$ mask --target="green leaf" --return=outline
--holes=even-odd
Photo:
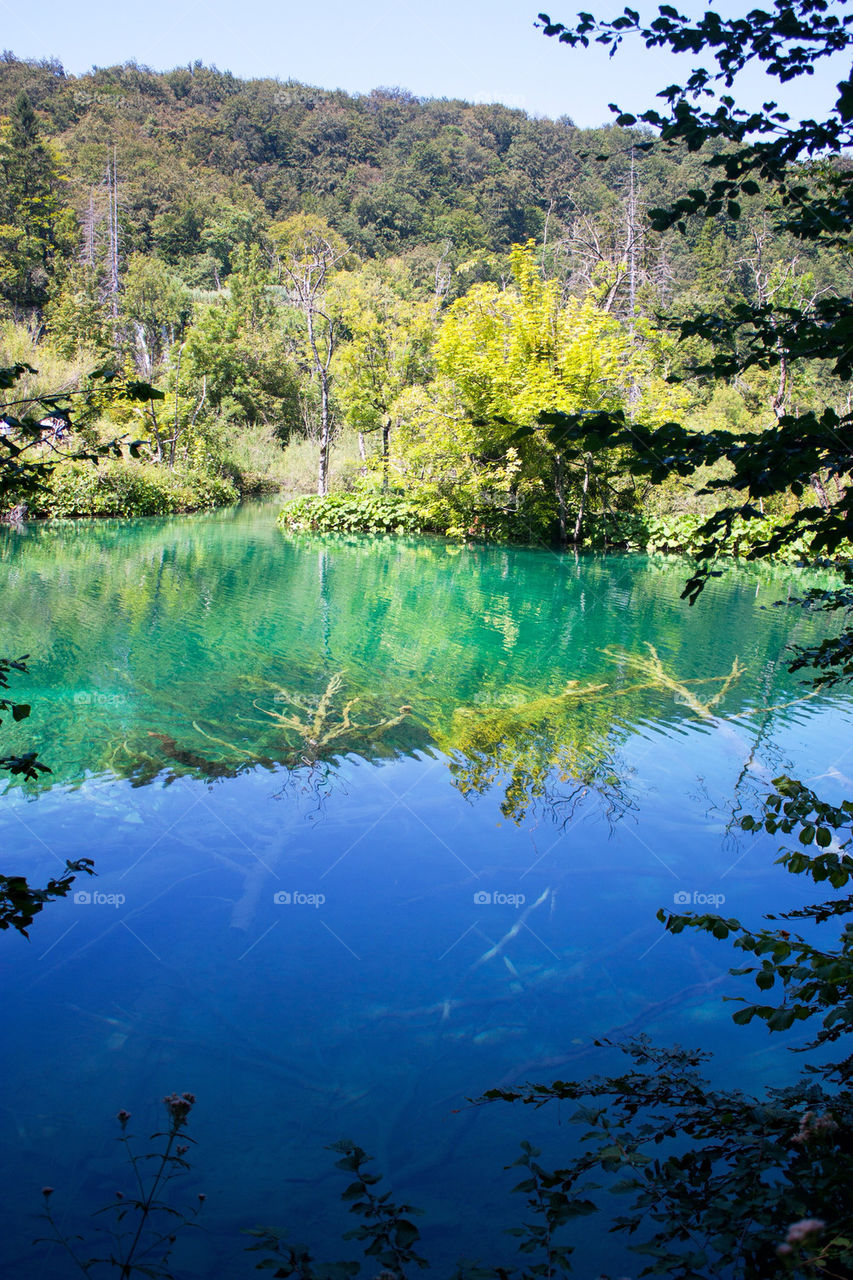
[[[396,1236],[396,1243],[399,1248],[407,1249],[419,1239],[420,1233],[417,1227],[412,1223],[404,1219],[398,1219],[395,1223],[394,1228]]]
[[[766,1020],[768,1026],[771,1030],[780,1031],[789,1029],[793,1023],[797,1015],[793,1009],[779,1008],[772,1013]]]

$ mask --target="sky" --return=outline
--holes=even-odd
[[[57,57],[71,74],[132,60],[162,71],[199,59],[241,77],[267,76],[363,94],[377,87],[399,86],[419,95],[505,103],[534,115],[569,116],[577,125],[594,126],[611,120],[610,101],[632,111],[652,105],[656,91],[686,76],[695,60],[627,46],[611,61],[604,50],[571,50],[533,27],[542,3],[555,20],[571,21],[579,0],[403,0],[328,0],[320,7],[292,0],[109,0],[32,0],[27,4],[0,0],[3,45],[20,57]],[[837,59],[817,76],[785,86],[750,75],[738,99],[751,108],[770,96],[796,117],[820,115],[832,104],[834,84],[849,73],[849,63]],[[607,16],[615,16],[625,0],[582,5]],[[719,11],[743,12],[748,6],[721,0]],[[699,12],[695,0],[681,10]]]

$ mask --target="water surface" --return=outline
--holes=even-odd
[[[329,1257],[357,1255],[332,1243],[348,1223],[328,1143],[349,1136],[373,1154],[399,1195],[428,1210],[421,1224],[428,1252],[444,1270],[460,1255],[509,1263],[514,1246],[500,1231],[524,1207],[509,1196],[518,1141],[531,1136],[557,1162],[572,1139],[546,1112],[466,1108],[465,1099],[499,1083],[587,1074],[603,1066],[591,1039],[638,1032],[715,1049],[717,1078],[755,1087],[788,1079],[799,1065],[761,1027],[734,1028],[720,996],[746,989],[725,974],[736,957],[723,943],[664,934],[654,912],[686,895],[752,922],[809,894],[772,864],[777,840],[738,833],[738,816],[757,810],[764,783],[782,771],[817,779],[828,797],[844,793],[850,713],[847,701],[815,697],[786,670],[785,645],[819,639],[821,622],[772,604],[804,586],[796,572],[733,565],[692,610],[678,598],[689,567],[677,558],[558,556],[546,550],[460,547],[437,540],[292,538],[274,528],[275,507],[264,505],[186,519],[54,524],[3,537],[0,567],[9,654],[31,653],[31,676],[13,691],[34,704],[30,721],[3,729],[5,749],[36,746],[53,771],[37,789],[8,788],[0,812],[5,866],[41,884],[68,858],[94,857],[98,877],[36,919],[30,941],[3,934],[7,1087],[2,1112],[4,1167],[14,1228],[0,1242],[4,1265],[54,1280],[66,1263],[29,1248],[44,1183],[71,1231],[124,1182],[113,1117],[123,1106],[142,1135],[156,1127],[158,1099],[177,1089],[197,1094],[188,1195],[207,1194],[206,1227],[186,1249],[186,1275],[252,1275],[239,1230],[261,1222],[284,1226]],[[589,1274],[630,1266],[607,1234],[586,1238]]]

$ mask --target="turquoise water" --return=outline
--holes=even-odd
[[[30,721],[3,729],[5,749],[36,746],[53,771],[36,791],[9,787],[0,810],[5,867],[42,884],[67,858],[94,857],[98,876],[36,919],[30,939],[1,935],[7,1037],[2,1156],[12,1228],[0,1240],[2,1264],[50,1279],[68,1274],[67,1261],[31,1246],[44,1183],[67,1230],[74,1231],[126,1181],[113,1116],[126,1107],[140,1136],[159,1125],[158,1099],[176,1090],[194,1092],[192,1169],[181,1196],[207,1195],[202,1229],[183,1246],[181,1275],[228,1277],[254,1273],[240,1230],[262,1223],[279,1226],[326,1257],[357,1256],[357,1246],[335,1244],[349,1225],[328,1143],[349,1136],[371,1153],[399,1196],[427,1210],[419,1225],[439,1275],[459,1256],[511,1264],[514,1245],[501,1231],[524,1212],[509,1165],[528,1136],[559,1162],[573,1141],[564,1116],[498,1106],[471,1110],[465,1099],[497,1084],[589,1074],[607,1065],[591,1039],[639,1031],[715,1050],[717,1079],[754,1087],[784,1082],[799,1066],[783,1048],[809,1038],[734,1027],[720,996],[750,990],[726,975],[736,955],[713,940],[665,935],[654,913],[680,896],[725,898],[725,912],[750,921],[810,897],[772,863],[778,840],[739,833],[737,816],[757,810],[764,783],[784,770],[814,780],[829,798],[846,794],[850,704],[814,696],[785,670],[785,645],[819,638],[821,622],[772,604],[803,587],[797,572],[733,566],[692,610],[678,598],[689,566],[674,558],[558,556],[544,550],[457,547],[439,541],[287,538],[274,528],[275,507],[261,505],[197,518],[57,525],[2,535],[0,562],[8,654],[31,653],[31,673],[12,692],[34,703]],[[579,1274],[634,1267],[611,1236],[585,1222]]]

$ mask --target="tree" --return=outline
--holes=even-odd
[[[109,309],[105,304],[97,268],[86,262],[73,264],[64,274],[60,286],[46,307],[50,336],[58,352],[67,359],[90,355],[104,360],[114,353],[114,327]]]
[[[137,370],[141,376],[151,379],[159,368],[166,353],[175,343],[190,315],[190,294],[181,281],[175,277],[159,259],[136,254],[129,259],[125,273],[122,294],[122,309],[124,321],[132,334],[132,346]]]
[[[580,543],[589,509],[607,512],[621,501],[618,485],[626,446],[603,448],[595,432],[578,431],[572,439],[536,428],[540,415],[576,415],[583,421],[624,404],[640,371],[655,374],[649,354],[633,342],[631,331],[589,298],[561,301],[558,281],[542,279],[534,244],[511,251],[512,284],[503,289],[493,284],[477,284],[449,307],[435,341],[435,362],[440,376],[434,392],[443,410],[422,401],[410,414],[410,425],[402,446],[409,467],[459,489],[470,484],[474,520],[470,527],[485,532],[496,505],[514,509],[529,537],[547,531],[556,520],[561,542]],[[658,378],[659,410],[668,403],[666,390]]]
[[[306,327],[309,367],[318,385],[320,403],[319,453],[317,493],[324,496],[328,488],[329,453],[334,432],[331,404],[331,367],[341,328],[340,317],[332,312],[328,305],[328,286],[335,269],[343,264],[348,251],[342,239],[321,220],[300,214],[272,226],[271,235],[277,250],[279,264],[290,302],[301,311]]]
[[[17,309],[28,310],[45,303],[56,254],[69,247],[75,231],[73,215],[62,207],[59,197],[61,179],[56,162],[40,138],[38,121],[27,94],[22,90],[16,97],[9,116],[0,127],[0,292]]]
[[[513,249],[512,264],[515,290],[501,292],[491,285],[475,286],[466,297],[453,305],[438,337],[437,350],[438,367],[452,378],[475,419],[498,418],[522,428],[543,412],[584,410],[593,411],[619,406],[627,388],[623,376],[630,357],[626,332],[591,300],[571,300],[561,308],[556,283],[541,281],[530,241],[526,250]],[[556,494],[561,543],[567,540],[568,503],[567,480],[576,472],[576,515],[572,533],[575,544],[580,541],[593,464],[592,453],[581,444],[580,449],[554,449],[552,485]]]
[[[383,488],[388,486],[389,440],[399,398],[408,387],[427,380],[430,361],[429,350],[433,334],[430,303],[403,300],[374,267],[367,266],[358,272],[341,273],[334,285],[335,302],[347,335],[347,340],[340,350],[337,365],[341,402],[349,423],[357,429],[360,437],[367,433],[381,432],[381,449]]]
[[[298,421],[298,382],[292,359],[281,355],[288,336],[283,330],[283,309],[276,309],[270,290],[269,267],[259,246],[235,252],[235,269],[228,278],[227,290],[211,304],[199,307],[171,376],[175,397],[181,401],[182,431],[199,430],[205,419],[218,419],[232,433],[246,423],[264,423],[274,428],[282,442],[287,439]]]

